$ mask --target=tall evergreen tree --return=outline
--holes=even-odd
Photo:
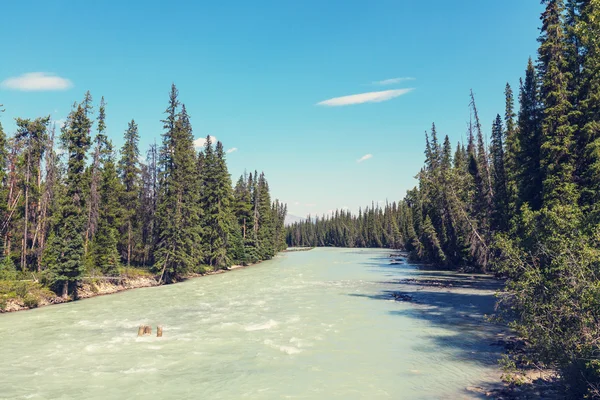
[[[101,155],[102,159],[102,168],[101,179],[99,189],[99,222],[97,233],[93,238],[91,254],[92,255],[93,265],[98,267],[102,273],[109,275],[113,275],[117,273],[120,262],[119,252],[117,247],[119,239],[119,229],[123,212],[121,203],[122,193],[125,187],[120,182],[114,160],[114,156],[111,143],[108,140]]]
[[[494,228],[500,231],[507,231],[510,216],[509,213],[509,203],[508,182],[505,164],[505,158],[503,138],[504,131],[501,117],[498,114],[493,124],[492,131],[492,140],[491,151],[493,170],[494,196],[493,201],[493,224]]]
[[[540,38],[539,59],[538,69],[541,77],[540,95],[544,108],[541,124],[543,135],[541,150],[541,165],[543,176],[543,191],[544,201],[550,206],[557,204],[573,204],[577,202],[578,196],[574,180],[574,160],[572,156],[575,127],[571,125],[569,119],[571,111],[569,84],[572,75],[568,70],[565,56],[567,52],[566,38],[563,19],[564,5],[563,0],[545,0],[546,8],[542,16],[542,34]]]
[[[519,196],[518,209],[523,204],[527,204],[532,210],[537,210],[541,207],[542,199],[542,184],[543,180],[540,162],[541,133],[540,126],[540,109],[537,74],[531,59],[529,59],[525,79],[521,84],[520,93],[520,109],[518,117],[518,151],[515,164]]]
[[[201,258],[201,252],[199,247],[201,230],[200,223],[200,209],[198,199],[195,150],[193,143],[193,135],[189,118],[184,106],[179,111],[178,90],[172,85],[169,101],[169,105],[165,113],[167,118],[163,121],[165,132],[163,136],[163,145],[161,151],[161,172],[160,183],[161,191],[157,206],[158,238],[156,254],[156,267],[161,273],[160,281],[170,282],[179,279],[189,272],[194,270]]]
[[[129,123],[124,135],[124,143],[121,149],[121,158],[119,162],[119,172],[123,186],[121,205],[124,211],[124,225],[121,229],[122,235],[121,246],[123,258],[127,261],[127,265],[131,264],[134,242],[138,227],[136,222],[138,221],[137,214],[139,211],[140,177],[141,169],[140,171],[139,160],[140,152],[138,147],[139,139],[138,127],[134,120]]]
[[[67,165],[64,195],[60,202],[60,207],[46,253],[46,263],[54,273],[56,282],[62,289],[62,294],[65,298],[69,292],[69,287],[76,288],[75,284],[83,272],[84,240],[83,236],[86,228],[85,205],[82,183],[87,151],[90,145],[90,131],[92,123],[88,116],[89,109],[88,94],[85,101],[75,106],[62,130],[61,139],[67,155]]]

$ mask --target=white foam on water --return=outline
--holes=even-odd
[[[311,347],[314,345],[313,343],[306,340],[294,337],[292,337],[289,342],[300,348],[305,347]]]
[[[151,372],[155,372],[158,370],[155,368],[129,368],[131,369],[119,371],[122,373],[127,374],[134,374]]]
[[[302,352],[302,350],[295,347],[289,346],[279,346],[279,350],[289,355],[297,354]]]
[[[279,345],[275,343],[271,340],[267,339],[263,343],[286,354],[291,355],[301,353],[303,350],[296,347],[291,346]]]
[[[255,324],[244,327],[246,331],[250,331],[267,330],[276,327],[278,324],[278,322],[271,319],[270,320],[261,324]]]
[[[211,331],[216,331],[214,330],[221,331],[234,331],[239,330],[241,329],[241,325],[237,323],[233,322],[223,322],[210,328]]]

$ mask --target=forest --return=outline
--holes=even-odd
[[[16,118],[16,132],[10,137],[0,128],[0,245],[3,249],[0,264],[0,309],[11,298],[21,298],[27,307],[35,307],[40,296],[53,291],[60,296],[76,298],[78,286],[85,277],[100,277],[142,275],[155,276],[161,284],[179,281],[190,275],[225,269],[235,264],[246,265],[269,259],[286,247],[284,225],[287,206],[277,200],[271,201],[269,185],[264,173],[243,174],[232,187],[222,143],[213,144],[209,135],[202,150],[195,152],[192,126],[185,105],[180,102],[177,88],[172,85],[163,121],[162,145],[151,145],[142,158],[139,146],[140,133],[133,119],[124,131],[122,149],[115,151],[106,129],[106,115],[108,107],[103,98],[95,106],[90,93],[74,105],[65,123],[58,128],[47,116],[31,119]]]
[[[434,124],[426,135],[425,163],[417,175],[418,185],[407,193],[403,200],[381,207],[373,205],[356,215],[341,210],[322,218],[312,218],[287,228],[286,239],[290,246],[392,247],[408,251],[412,259],[454,270],[489,272],[508,279],[499,301],[499,312],[526,342],[533,362],[545,364],[558,371],[572,398],[600,397],[600,178],[600,2],[587,0],[544,0],[537,60],[530,59],[519,85],[516,104],[514,90],[507,84],[504,92],[505,108],[491,123],[491,141],[487,141],[472,92],[466,143],[451,144],[447,135],[442,140]]]

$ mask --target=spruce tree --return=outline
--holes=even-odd
[[[123,210],[121,202],[122,194],[124,188],[119,179],[114,160],[114,156],[111,143],[108,140],[103,147],[104,149],[101,155],[102,161],[101,179],[99,187],[99,193],[100,203],[97,234],[93,237],[91,254],[94,265],[99,268],[102,273],[108,275],[113,275],[117,274],[120,263],[120,258],[118,249],[119,229],[121,222]]]
[[[575,204],[579,199],[574,180],[574,159],[572,155],[575,127],[571,125],[569,118],[571,111],[569,84],[572,75],[568,70],[565,56],[566,52],[566,41],[563,18],[564,5],[562,0],[545,0],[546,8],[542,16],[542,34],[540,38],[539,59],[538,69],[541,77],[540,94],[541,101],[544,106],[544,110],[541,122],[543,137],[541,148],[541,167],[543,175],[543,194],[544,202],[549,206],[560,204]]]
[[[226,166],[224,149],[221,142],[217,142],[215,149],[213,151],[210,135],[206,139],[203,157],[204,161],[202,172],[202,203],[205,208],[203,219],[203,224],[205,244],[205,256],[208,264],[215,269],[221,269],[230,267],[232,260],[227,249],[231,249],[230,239],[237,238],[231,205],[232,197],[231,180]],[[239,256],[240,249],[236,248],[236,252]]]
[[[121,252],[129,267],[133,254],[133,249],[138,227],[137,224],[138,220],[137,215],[139,208],[140,180],[140,172],[139,159],[140,153],[138,145],[139,141],[138,127],[134,120],[128,123],[128,128],[124,134],[124,143],[121,149],[121,157],[118,167],[119,172],[123,186],[121,205],[124,211],[123,227],[121,227]]]
[[[505,90],[505,108],[504,121],[505,127],[504,136],[505,158],[504,165],[505,163],[509,213],[509,219],[512,219],[516,213],[518,190],[518,178],[517,159],[519,152],[519,147],[517,127],[515,120],[516,115],[514,109],[514,95],[511,87],[507,82]]]
[[[501,117],[498,114],[493,124],[492,131],[492,140],[491,151],[493,170],[494,196],[493,201],[493,211],[492,213],[494,230],[505,231],[508,229],[509,215],[509,203],[508,182],[505,164],[505,158],[503,137],[504,131]]]
[[[541,133],[540,124],[540,109],[537,74],[530,58],[526,70],[525,80],[521,82],[520,95],[520,110],[518,116],[518,155],[515,160],[518,186],[518,201],[517,208],[520,209],[521,205],[526,204],[533,210],[541,209],[543,181],[540,160]]]
[[[178,92],[176,86],[172,85],[168,107],[165,113],[163,141],[160,158],[161,171],[160,182],[160,192],[157,208],[157,249],[155,254],[156,260],[155,268],[160,274],[160,282],[171,282],[182,278],[187,273],[195,270],[201,258],[200,246],[200,212],[197,187],[196,162],[191,125],[184,106],[179,113]]]
[[[92,123],[88,116],[89,109],[88,94],[83,102],[75,106],[62,130],[61,140],[67,153],[67,162],[66,177],[64,182],[65,192],[60,202],[60,208],[56,216],[56,221],[45,255],[46,263],[53,273],[56,284],[60,287],[63,297],[68,296],[69,288],[76,289],[76,282],[83,273],[84,265],[83,261],[84,251],[84,235],[86,227],[85,200],[82,183],[87,151],[90,145],[90,131]]]
[[[87,220],[87,224],[85,240],[85,248],[87,252],[89,242],[94,236],[97,230],[98,224],[100,201],[99,189],[101,177],[101,170],[100,166],[102,153],[106,151],[106,146],[107,138],[105,134],[106,127],[105,120],[106,105],[103,96],[100,103],[97,127],[97,134],[94,139],[95,147],[91,168],[90,189],[87,204],[88,211]]]

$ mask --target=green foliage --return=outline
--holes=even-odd
[[[61,140],[67,152],[67,169],[65,183],[65,192],[59,202],[60,206],[56,218],[55,230],[51,233],[48,246],[44,255],[47,266],[54,271],[56,284],[61,286],[63,296],[67,295],[70,287],[75,288],[78,279],[84,271],[84,235],[86,228],[85,199],[83,191],[83,174],[85,169],[86,153],[90,145],[90,138],[89,134],[92,123],[88,116],[91,98],[88,92],[84,101],[74,107],[62,131]]]
[[[12,261],[10,257],[4,257],[0,262],[0,280],[15,280],[17,275],[17,271],[13,261]]]

